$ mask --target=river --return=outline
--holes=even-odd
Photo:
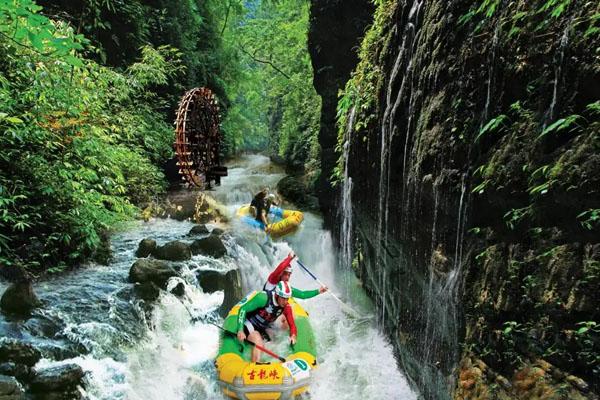
[[[311,389],[311,399],[417,399],[416,395],[397,366],[391,347],[370,316],[377,312],[352,272],[339,270],[330,233],[322,228],[322,219],[318,214],[306,213],[302,227],[296,234],[275,242],[266,239],[264,234],[248,229],[233,218],[224,239],[229,255],[219,260],[199,255],[181,264],[186,293],[184,301],[164,291],[150,313],[144,311],[144,306],[135,296],[127,277],[139,242],[144,238],[153,238],[160,244],[185,237],[194,224],[170,219],[153,219],[147,222],[136,222],[111,237],[114,258],[109,266],[92,264],[71,272],[37,282],[34,289],[46,305],[27,321],[11,321],[0,315],[0,333],[32,342],[45,354],[38,366],[75,362],[87,372],[87,394],[90,399],[224,399],[217,384],[213,361],[217,351],[219,333],[217,328],[207,323],[191,321],[189,313],[222,322],[215,313],[223,299],[223,292],[203,293],[195,277],[198,270],[227,270],[239,268],[245,292],[261,288],[269,272],[291,251],[339,296],[359,312],[361,316],[346,313],[332,296],[325,294],[301,302],[310,315],[317,339],[319,364]],[[272,188],[285,175],[264,156],[247,155],[229,164],[229,175],[210,195],[226,205],[232,217],[240,205],[249,203],[254,193],[264,186]],[[296,266],[291,279],[293,286],[303,289],[317,288],[316,283]]]

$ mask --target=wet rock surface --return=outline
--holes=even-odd
[[[488,20],[467,2],[411,1],[381,4],[361,50],[361,60],[355,72],[347,117],[355,106],[350,136],[348,174],[352,179],[353,264],[381,313],[379,317],[397,348],[401,367],[415,380],[425,398],[448,398],[456,365],[468,355],[461,349],[468,348],[488,366],[488,372],[514,383],[537,373],[532,359],[545,357],[558,369],[589,383],[591,392],[598,393],[598,365],[584,354],[598,354],[600,316],[597,306],[600,287],[597,250],[600,226],[588,219],[600,205],[599,177],[590,171],[600,168],[598,156],[598,115],[590,113],[600,93],[588,87],[599,76],[587,49],[598,41],[571,22],[576,18],[589,18],[592,10],[573,6],[556,18],[537,13],[543,2],[519,3],[515,8],[500,6]],[[535,395],[536,385],[506,391],[498,398],[568,398],[575,390],[592,397],[569,383],[565,394],[559,394],[564,381],[539,377],[548,387]],[[463,377],[456,382],[456,398],[494,398],[495,393],[478,393],[478,367],[468,367]],[[336,111],[324,94],[337,91],[336,82],[321,81],[315,71],[315,86],[323,98],[322,121],[335,121]],[[500,22],[512,19],[517,13],[528,21],[542,17],[544,27],[532,23],[512,35]],[[318,46],[326,46],[330,39],[325,33],[311,38],[313,65],[320,64]],[[553,131],[577,114],[587,121],[563,134]],[[333,130],[330,137],[319,136],[324,153],[332,147]],[[339,218],[333,226],[342,226],[342,214],[330,209],[330,221]],[[327,22],[314,1],[312,18]],[[323,174],[331,161],[323,154]],[[331,26],[340,28],[344,23],[330,20]],[[324,208],[334,198],[329,191]],[[523,378],[515,378],[517,372],[526,370]],[[499,383],[484,377],[494,388]],[[337,2],[323,2],[333,7]]]
[[[185,261],[191,259],[192,253],[189,245],[181,241],[172,241],[165,244],[161,246],[157,246],[155,250],[151,254],[158,259],[162,260],[175,261]]]
[[[12,362],[16,364],[22,364],[31,367],[39,361],[41,357],[41,353],[30,344],[16,339],[6,338],[2,338],[0,341],[0,362]]]
[[[14,377],[10,376],[0,375],[0,400],[15,400],[24,399],[24,392],[22,387],[19,383]]]
[[[227,254],[227,250],[220,237],[215,235],[211,235],[205,238],[194,240],[190,246],[192,254],[199,254],[209,256],[215,258],[221,258]]]
[[[157,245],[156,241],[153,239],[147,238],[142,240],[139,244],[135,254],[137,258],[144,258],[149,256],[154,252],[156,251]]]
[[[3,294],[0,300],[0,307],[3,312],[23,317],[28,317],[33,310],[41,305],[41,300],[39,300],[34,292],[31,282],[18,282],[9,286]]]
[[[279,181],[277,184],[277,191],[287,200],[293,203],[301,209],[304,210],[318,210],[318,199],[311,195],[305,184],[299,177],[293,176],[287,176]]]
[[[196,225],[192,228],[188,234],[188,236],[201,235],[209,234],[210,233],[206,225],[204,224],[200,224],[202,225]]]
[[[63,365],[55,366],[43,368],[35,371],[35,375],[31,381],[30,386],[33,392],[42,393],[47,396],[49,392],[62,393],[67,393],[67,398],[75,392],[76,392],[76,387],[83,384],[84,373],[81,367],[75,364],[65,364]]]
[[[336,111],[339,91],[344,88],[352,70],[356,66],[358,59],[356,49],[360,42],[368,25],[372,22],[373,4],[367,0],[311,0],[308,38],[308,46],[314,72],[314,87],[322,100],[319,136],[321,168],[321,174],[316,187],[321,208],[324,213],[326,225],[331,227],[335,226],[333,217],[335,213],[336,192],[329,183],[329,178],[333,172],[338,156],[335,151],[337,140]]]
[[[140,259],[133,264],[130,270],[129,277],[129,281],[133,283],[147,283],[151,282],[160,288],[166,288],[167,281],[172,277],[178,276],[178,273],[166,262],[161,260],[145,259]]]

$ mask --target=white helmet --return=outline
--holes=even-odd
[[[290,286],[287,282],[281,281],[277,284],[277,285],[275,289],[275,294],[280,297],[285,298],[290,298],[292,295],[292,291]]]

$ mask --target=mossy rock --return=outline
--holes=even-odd
[[[41,358],[41,352],[30,344],[16,339],[4,338],[0,340],[0,359],[4,362],[8,361],[17,364],[21,364],[30,367],[36,364]]]
[[[165,288],[168,280],[172,277],[178,276],[178,273],[170,266],[165,262],[160,260],[144,259],[139,259],[131,267],[129,275],[129,281],[133,283],[142,283],[151,282],[161,288]]]
[[[199,224],[201,225],[196,225],[189,231],[188,236],[203,235],[208,234],[210,233],[206,225],[204,224]]]
[[[154,251],[152,255],[158,259],[162,260],[175,261],[185,261],[191,259],[192,253],[189,244],[179,241],[173,241],[167,243],[162,246],[158,246]]]
[[[157,247],[157,243],[154,239],[146,238],[139,242],[138,248],[135,254],[137,258],[144,258],[149,256],[155,251]]]
[[[191,250],[193,254],[200,254],[208,256],[215,258],[221,258],[227,254],[227,250],[222,241],[218,236],[214,235],[207,236],[208,237],[196,240],[190,245]]]
[[[12,284],[5,292],[0,300],[0,308],[6,313],[23,317],[27,317],[32,313],[30,312],[42,304],[35,294],[30,282],[20,282]]]
[[[149,282],[136,283],[134,287],[134,291],[139,298],[145,301],[151,302],[157,300],[160,294],[160,289],[157,285],[152,282],[148,281]]]
[[[30,385],[33,392],[59,392],[68,391],[82,384],[82,380],[85,374],[81,367],[76,364],[65,364],[63,365],[55,366],[41,369],[36,371]]]

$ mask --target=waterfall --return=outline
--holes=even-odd
[[[464,229],[466,220],[466,204],[465,200],[466,186],[466,174],[463,173],[461,181],[461,192],[457,214],[457,223],[455,243],[454,262],[453,268],[448,277],[445,287],[450,297],[455,297],[457,287],[457,283],[461,274],[462,257],[464,233]]]
[[[559,83],[561,79],[562,75],[562,69],[564,61],[564,57],[565,51],[568,45],[570,24],[570,20],[561,37],[557,53],[555,57],[554,63],[555,65],[554,70],[554,74],[553,95],[548,114],[547,122],[553,121],[554,117],[554,113],[558,92]]]
[[[342,267],[346,268],[351,267],[353,256],[352,239],[352,202],[351,198],[352,188],[352,179],[349,175],[349,158],[351,143],[351,136],[353,129],[356,113],[356,108],[352,106],[344,136],[343,154],[344,172],[343,183],[341,197],[342,222],[341,235],[341,255],[340,259]]]
[[[494,70],[495,66],[496,54],[498,46],[499,38],[499,32],[501,25],[498,21],[494,30],[489,58],[488,63],[488,72],[487,89],[485,106],[482,120],[481,127],[486,124],[489,117],[489,110],[491,95],[492,88],[494,84]]]
[[[390,182],[391,172],[392,141],[398,132],[395,125],[396,115],[404,99],[407,85],[412,80],[412,58],[416,41],[420,13],[424,0],[416,0],[412,2],[405,29],[403,33],[399,51],[390,75],[386,93],[386,105],[382,120],[381,127],[380,171],[379,182],[379,197],[376,256],[382,270],[379,276],[379,287],[376,295],[378,304],[381,310],[381,326],[385,325],[386,304],[385,300],[386,294],[386,284],[387,268],[382,248],[383,243],[387,242],[388,236]],[[402,70],[400,86],[392,103],[392,98],[397,79]],[[405,136],[410,136],[410,127],[406,128]],[[409,108],[412,102],[409,98]],[[412,98],[412,89],[409,94]],[[409,109],[409,115],[413,112]],[[406,164],[406,157],[403,163]],[[409,147],[406,143],[405,148]]]

